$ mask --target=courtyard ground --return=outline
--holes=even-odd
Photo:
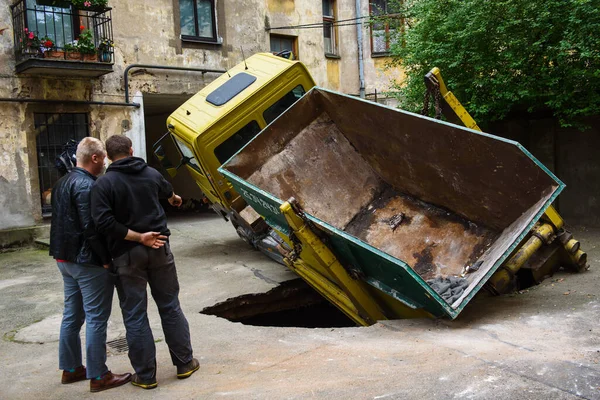
[[[0,378],[0,399],[68,399],[72,398],[123,399],[545,399],[600,399],[600,230],[578,228],[572,229],[588,255],[590,270],[582,274],[559,273],[539,285],[522,292],[500,297],[479,296],[454,320],[406,320],[386,321],[370,327],[316,328],[250,326],[198,312],[204,308],[244,294],[264,293],[284,282],[294,279],[294,274],[243,244],[231,226],[212,214],[200,214],[171,219],[171,242],[177,265],[181,288],[180,299],[190,325],[195,354],[202,368],[188,380],[177,380],[162,333],[156,307],[150,302],[150,319],[157,344],[158,388],[148,392],[130,385],[95,394],[90,393],[88,381],[61,386],[57,360],[59,327],[62,309],[62,281],[55,264],[45,249],[27,248],[0,254]],[[115,374],[132,370],[126,354],[109,346],[108,366]],[[124,330],[116,298],[109,326],[109,342],[124,337]]]

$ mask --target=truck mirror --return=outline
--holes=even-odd
[[[162,145],[157,143],[153,148],[153,152],[155,156],[169,175],[169,176],[174,177],[177,175],[177,168],[173,166],[170,160],[167,158],[166,153]]]

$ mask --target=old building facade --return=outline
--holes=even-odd
[[[128,135],[133,141],[136,154],[152,162],[151,146],[165,131],[165,119],[174,109],[224,71],[254,53],[290,51],[307,66],[318,85],[345,93],[373,98],[379,92],[378,101],[387,101],[380,93],[390,88],[390,81],[401,78],[400,70],[386,69],[389,25],[381,24],[374,27],[367,23],[370,14],[385,12],[385,0],[303,0],[154,0],[143,2],[112,0],[107,4],[102,0],[0,0],[0,214],[0,230],[36,225],[52,212],[49,202],[52,186],[60,176],[54,162],[67,142],[89,135],[102,139],[118,133]],[[192,187],[184,176],[175,179],[176,189],[191,198],[198,195],[197,188]]]

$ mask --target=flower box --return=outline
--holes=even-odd
[[[66,51],[66,59],[69,60],[74,60],[92,62],[98,61],[98,57],[97,54],[83,54],[79,52]]]
[[[83,55],[82,59],[83,61],[94,62],[98,61],[98,55],[96,54],[83,54],[82,57]]]
[[[65,51],[59,50],[49,50],[45,52],[44,53],[44,58],[57,59],[64,59],[65,57]]]

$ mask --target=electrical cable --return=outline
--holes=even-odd
[[[361,24],[363,22],[345,23],[351,21],[356,21],[373,17],[381,18],[379,17],[399,17],[399,14],[383,14],[385,15],[371,16],[364,16],[353,18],[341,20],[337,20],[333,22],[323,22],[307,24],[284,26],[266,28],[267,31],[273,30],[292,29],[307,29],[322,28],[326,26],[353,26]]]

